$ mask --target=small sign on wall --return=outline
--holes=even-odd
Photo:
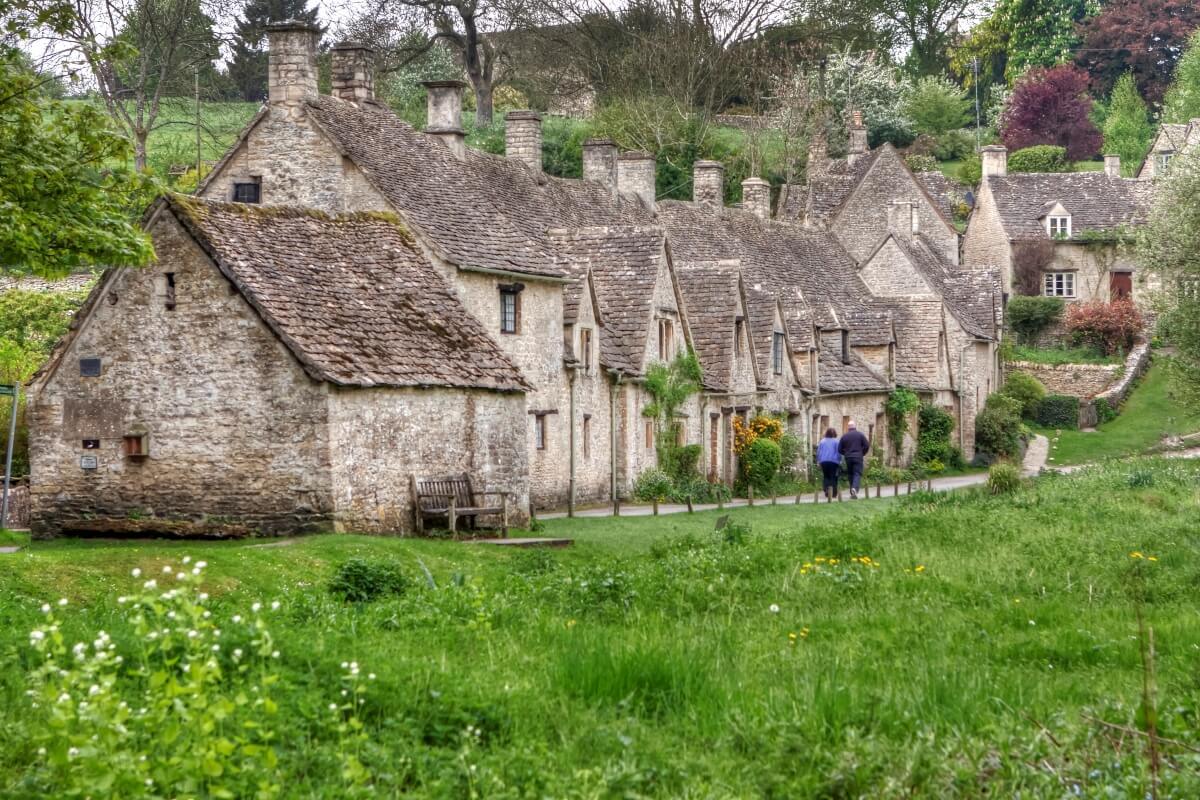
[[[96,470],[98,467],[98,457],[94,455],[84,455],[80,457],[80,467],[84,470]]]

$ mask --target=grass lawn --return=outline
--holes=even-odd
[[[577,538],[571,549],[520,551],[454,542],[326,535],[290,544],[75,541],[38,542],[0,562],[0,797],[65,797],[75,785],[90,796],[483,797],[629,798],[636,797],[1143,797],[1149,790],[1148,766],[1139,736],[1100,725],[1134,726],[1143,683],[1134,596],[1154,630],[1159,731],[1170,738],[1198,746],[1200,620],[1195,601],[1200,572],[1195,532],[1200,464],[1151,460],[1040,480],[1011,496],[991,497],[978,491],[801,508],[759,507],[728,512],[736,527],[725,537],[712,533],[717,514],[547,522],[545,534]],[[404,591],[357,605],[335,598],[325,588],[338,565],[356,555],[385,562],[404,575]],[[1200,796],[1196,756],[1175,745],[1163,745],[1174,767],[1163,766],[1160,797]],[[48,673],[33,645],[52,649],[60,634],[64,653]],[[169,646],[172,661],[146,654]]]
[[[1057,442],[1053,442],[1048,466],[1092,463],[1104,459],[1145,453],[1161,443],[1164,436],[1186,434],[1200,430],[1200,409],[1190,409],[1182,406],[1170,396],[1168,375],[1162,363],[1153,363],[1130,396],[1116,419],[1098,426],[1095,432],[1087,432],[1064,430]],[[1053,441],[1055,432],[1043,430]]]

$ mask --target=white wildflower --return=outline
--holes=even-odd
[[[187,636],[192,639],[199,637],[199,633],[195,630],[189,630]]]
[[[34,630],[30,632],[30,639],[35,641],[39,641],[44,639],[45,635],[44,631],[38,630]]]
[[[68,758],[73,759],[79,755],[79,750],[75,747],[71,747],[68,751]]]
[[[276,650],[272,652],[271,657],[277,660],[280,656],[280,651]]]
[[[173,570],[171,566],[169,565],[164,565],[163,570],[162,570],[164,574],[170,574]]]
[[[209,594],[207,593],[202,593],[204,592],[200,593],[198,597],[201,602],[206,602],[209,598]]]
[[[68,599],[66,598],[61,598],[58,602],[59,607],[64,607],[68,605]]]
[[[770,613],[775,614],[780,613],[780,607],[776,604],[770,604],[769,608]]]
[[[184,556],[182,559],[182,563],[185,565],[189,563],[190,563],[191,559],[190,556]]]
[[[144,589],[154,589],[157,587],[157,583],[155,579],[150,579],[143,584]]]
[[[187,575],[186,573],[181,571],[176,574],[176,579],[180,581],[182,581],[186,579]]]
[[[131,572],[131,576],[137,578],[141,576],[142,572],[141,568],[134,568]]]
[[[198,561],[196,564],[196,568],[199,569],[203,569],[207,566],[207,562],[203,561]]]
[[[232,618],[232,622],[236,623],[240,623],[242,621],[242,617],[239,615],[234,615]]]
[[[118,604],[123,604],[127,602],[128,598],[125,596],[119,596],[117,599]]]
[[[273,610],[277,610],[281,607],[279,606],[281,605],[279,601],[273,601],[271,604],[271,609]]]
[[[376,674],[374,673],[369,673],[368,678],[370,680],[375,680],[376,678]]]
[[[44,613],[49,613],[51,610],[51,606],[47,603],[48,604],[43,604],[41,607],[41,611]]]
[[[261,610],[262,604],[256,601],[251,607],[252,611],[256,613]]]

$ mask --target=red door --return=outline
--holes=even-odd
[[[1110,275],[1110,300],[1127,299],[1131,298],[1132,294],[1132,274],[1128,272],[1112,272]]]

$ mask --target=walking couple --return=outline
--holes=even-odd
[[[824,493],[828,500],[838,496],[838,481],[841,462],[844,457],[849,477],[851,499],[857,499],[861,481],[865,459],[870,450],[870,440],[857,430],[855,421],[850,421],[846,432],[839,439],[835,430],[831,427],[827,429],[817,449],[817,460],[822,470]]]

